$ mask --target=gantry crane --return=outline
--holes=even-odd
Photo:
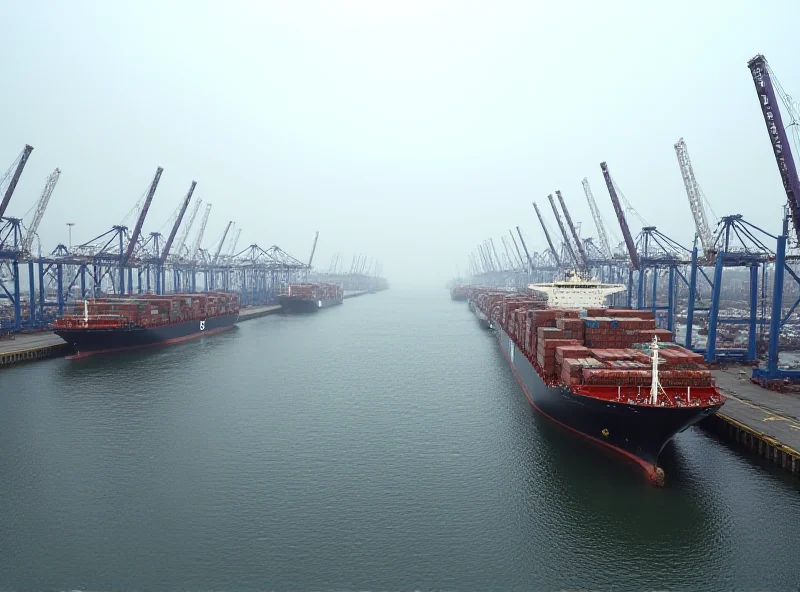
[[[600,165],[609,193],[624,239],[630,258],[632,267],[635,271],[639,269],[639,259],[636,247],[619,200],[617,193],[606,162],[602,162]]]
[[[530,254],[528,250],[519,226],[517,226],[516,229],[518,234],[526,256],[530,271],[534,270],[533,269],[533,262],[531,258]]]
[[[522,269],[526,271],[527,267],[514,237],[513,232],[509,228],[509,233],[517,255]]]
[[[197,258],[200,248],[201,243],[205,230],[210,212],[212,204],[208,203],[197,235],[191,252],[189,255],[189,262],[195,262]]]
[[[505,235],[501,236],[501,241],[503,245],[508,263],[509,269],[513,269],[516,265],[516,261],[512,258],[511,253],[508,247],[507,241],[505,239]]]
[[[129,240],[127,248],[122,258],[121,263],[123,267],[127,264],[131,257],[136,246],[145,219],[163,171],[163,168],[159,166],[152,181],[132,234]]]
[[[186,243],[190,231],[193,225],[200,207],[203,203],[202,199],[196,200],[188,221],[182,230],[180,239],[179,239],[175,253],[177,257],[182,257],[184,249],[187,248]]]
[[[560,190],[556,190],[556,193],[568,226],[577,248],[577,252],[580,258],[579,265],[585,268],[588,266],[588,262],[586,254],[581,241],[572,222],[571,217],[566,206]]]
[[[188,191],[182,203],[177,217],[165,244],[163,251],[160,258],[160,265],[163,265],[166,261],[177,232],[193,194],[196,185],[196,181],[192,181]]]
[[[560,267],[561,263],[559,255],[552,240],[542,215],[540,211],[536,202],[533,202],[533,206],[542,227],[547,242],[552,253],[557,266]]]
[[[239,226],[236,230],[227,255],[228,259],[232,259],[236,253],[236,247],[239,241],[242,230]]]
[[[580,263],[571,243],[569,236],[568,236],[562,220],[557,208],[552,194],[548,194],[548,199],[555,217],[567,251],[575,265],[580,267]]]
[[[229,221],[226,227],[218,246],[214,256],[211,261],[212,265],[216,264],[218,260],[227,236],[234,221]]]
[[[4,216],[5,211],[17,185],[20,177],[34,147],[26,144],[22,151],[15,161],[11,166],[0,183],[0,187],[11,176],[6,189],[3,195],[2,202],[0,202],[0,219]],[[12,175],[11,171],[12,167],[14,171]]]
[[[795,230],[795,237],[800,244],[800,181],[791,151],[791,147],[782,121],[776,89],[773,85],[771,73],[764,55],[758,54],[748,62],[748,64],[755,86],[779,171],[787,198],[791,220]]]
[[[36,232],[45,212],[51,196],[60,177],[61,171],[57,167],[48,177],[42,194],[36,206],[34,217],[28,229],[22,245],[22,250],[25,256],[30,256],[34,237],[36,236]]]
[[[310,269],[312,264],[317,244],[318,239],[319,231],[316,231],[314,240],[310,256],[309,258],[308,267]]]
[[[696,180],[687,147],[682,137],[674,145],[681,173],[695,224],[697,235],[707,261],[713,257],[712,235],[709,227],[703,202],[703,196],[699,185]]]
[[[583,189],[593,217],[604,256],[608,258],[613,258],[613,252],[597,205],[594,198],[587,178],[583,178],[582,183]]]
[[[502,263],[499,257],[494,244],[492,238],[489,238],[489,243],[491,247],[494,257],[498,264],[498,270],[502,272],[503,268]]]

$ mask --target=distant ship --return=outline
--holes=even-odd
[[[77,310],[56,320],[52,327],[53,331],[73,347],[76,357],[176,343],[204,335],[217,333],[235,326],[239,316],[239,303],[237,294],[221,292],[209,293],[169,295],[165,296],[113,297],[85,300],[77,306]]]
[[[483,288],[472,288],[469,297],[482,324],[493,328],[502,351],[531,405],[554,422],[612,449],[642,466],[655,484],[663,484],[665,474],[657,465],[659,454],[675,435],[716,412],[725,401],[701,356],[674,344],[671,332],[657,327],[651,311],[601,308],[608,295],[624,290],[624,286],[583,279],[574,273],[562,281],[530,285],[529,289],[539,294],[510,294]]]
[[[460,286],[455,286],[450,289],[451,300],[458,301],[466,301],[469,291],[469,286],[458,285]]]
[[[305,312],[314,312],[320,309],[342,304],[343,300],[343,290],[341,285],[321,283],[307,283],[305,284],[290,284],[285,294],[279,295],[278,299],[283,311],[292,313]]]

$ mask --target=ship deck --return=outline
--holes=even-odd
[[[718,387],[727,397],[725,404],[707,425],[722,436],[752,450],[793,473],[800,475],[800,395],[779,393],[764,388],[750,381],[750,368],[734,367],[713,372]]]

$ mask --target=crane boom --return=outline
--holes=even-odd
[[[60,169],[56,168],[49,176],[41,196],[37,204],[35,214],[30,226],[27,231],[22,247],[23,253],[30,254],[33,241],[40,223],[42,219],[51,196],[58,181],[61,173]]]
[[[543,218],[537,204],[533,201],[533,206],[542,227],[546,239],[550,249],[553,254],[556,263],[560,268],[561,262],[558,253],[551,238],[550,234],[546,226]]]
[[[130,238],[123,260],[123,265],[127,263],[132,255],[141,232],[143,224],[162,174],[163,168],[159,166],[149,188],[147,195],[133,232]]]
[[[234,221],[229,221],[226,227],[218,246],[214,256],[212,260],[212,264],[216,264],[218,260],[223,246],[227,236]]]
[[[526,256],[528,263],[530,271],[534,270],[533,269],[533,263],[528,250],[519,226],[517,226],[516,229],[518,234]]]
[[[712,237],[708,224],[701,191],[699,185],[696,180],[686,144],[682,137],[674,145],[680,169],[696,228],[697,234],[701,244],[702,248],[706,255],[710,254],[712,247]]]
[[[181,232],[181,236],[178,242],[178,245],[176,249],[176,255],[180,257],[186,244],[187,239],[201,205],[203,204],[202,199],[196,200],[188,221]]]
[[[593,195],[587,178],[582,179],[582,185],[596,226],[602,249],[605,256],[611,258],[613,254],[607,234],[601,218],[599,210]]]
[[[509,267],[511,270],[517,264],[513,259],[509,250],[507,242],[504,235],[502,235],[501,238],[505,252]]]
[[[308,267],[311,268],[312,263],[316,248],[318,239],[319,231],[316,231],[314,240],[311,253],[308,264]]]
[[[632,236],[623,211],[606,162],[602,162],[600,165],[609,193],[626,245],[630,258],[633,269],[639,270],[639,260],[634,241]]]
[[[0,203],[0,218],[2,218],[5,212],[9,202],[13,194],[20,177],[34,147],[26,144],[21,153],[16,160],[16,167],[6,190]]]
[[[478,247],[479,253],[483,261],[484,266],[487,271],[493,271],[494,267],[491,262],[487,256],[484,245],[479,244]]]
[[[235,250],[239,240],[242,230],[241,228],[237,228],[232,241],[231,246],[228,252],[228,258],[232,258],[235,254]]]
[[[800,242],[800,182],[791,149],[782,120],[778,102],[769,67],[765,57],[759,53],[747,63],[751,72],[758,96],[763,115],[770,138],[779,171],[786,195],[797,240]]]
[[[581,262],[581,263],[585,268],[588,264],[587,257],[582,243],[578,235],[571,219],[571,218],[561,193],[558,189],[556,193],[567,223],[575,243]]]
[[[525,261],[522,256],[513,234],[513,233],[509,228],[509,233],[517,255],[519,263],[524,270],[526,266]]]
[[[563,238],[567,251],[575,265],[580,266],[580,263],[567,233],[560,215],[554,201],[552,194],[548,194],[548,198],[559,228]]]
[[[212,204],[208,203],[204,215],[201,221],[201,224],[192,249],[191,253],[189,253],[189,261],[195,262],[200,249],[201,243],[205,230],[210,212]]]
[[[498,271],[502,271],[503,269],[502,263],[500,257],[499,257],[494,244],[492,238],[489,238],[489,242],[491,246],[494,257],[498,264]]]
[[[494,271],[500,271],[499,261],[494,256],[491,251],[491,246],[488,240],[484,240],[483,245],[484,250],[491,266]]]
[[[182,204],[175,222],[167,239],[159,262],[163,265],[166,261],[175,237],[190,201],[197,183],[196,181],[192,181],[189,189],[183,200]]]

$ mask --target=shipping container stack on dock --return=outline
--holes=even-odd
[[[483,288],[470,288],[469,297],[477,316],[487,318],[487,325],[494,329],[502,349],[531,403],[551,419],[598,442],[605,444],[630,457],[646,468],[654,482],[663,482],[663,472],[655,465],[662,448],[674,435],[714,412],[723,404],[724,398],[715,386],[711,373],[701,356],[674,343],[672,332],[657,328],[652,311],[600,308],[569,309],[548,307],[543,297],[521,294],[510,294]],[[653,357],[657,348],[658,367],[654,382]]]

